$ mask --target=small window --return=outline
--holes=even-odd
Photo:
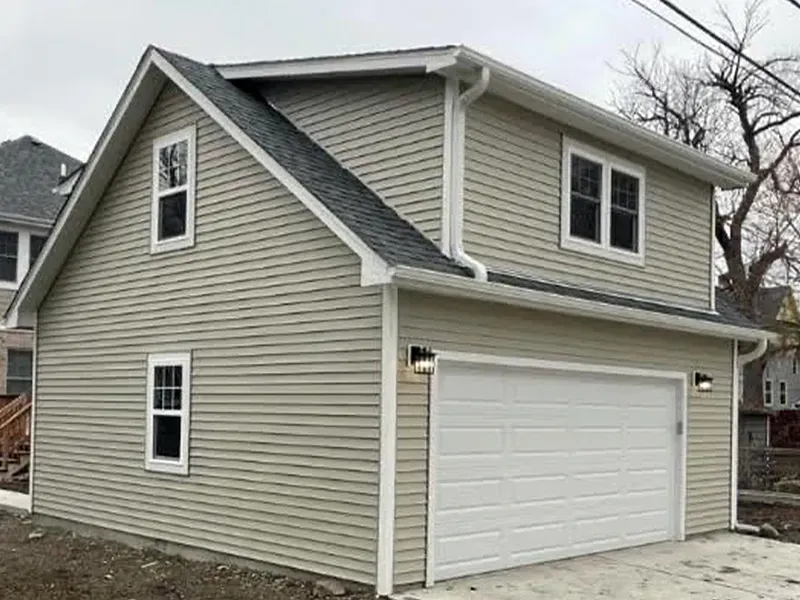
[[[0,231],[0,281],[11,282],[17,282],[18,241],[19,237],[17,232]]]
[[[151,252],[158,252],[191,247],[194,243],[195,179],[195,128],[191,127],[157,139],[153,146],[153,197],[151,221]]]
[[[561,244],[563,248],[642,266],[644,265],[644,170],[604,153],[587,148],[564,138],[562,217]]]
[[[8,349],[7,356],[6,394],[17,396],[24,393],[30,393],[32,389],[33,355],[32,350],[12,349]]]
[[[772,406],[773,402],[772,393],[772,380],[768,379],[764,379],[764,387],[763,392],[764,402],[765,406]]]
[[[787,403],[787,386],[785,381],[779,381],[779,401],[780,405],[785,406]]]
[[[31,234],[30,239],[29,268],[32,267],[36,260],[40,254],[48,238],[42,236],[32,235]]]
[[[149,355],[148,360],[147,387],[147,413],[146,470],[188,475],[189,427],[189,411],[191,399],[191,357],[189,353]]]
[[[797,358],[793,358],[792,363],[792,374],[797,374],[798,361]]]

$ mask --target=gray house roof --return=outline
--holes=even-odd
[[[289,172],[390,266],[404,266],[469,277],[471,272],[443,254],[437,246],[390,207],[373,191],[260,96],[223,78],[213,66],[200,63],[176,54],[158,50],[166,59],[255,142]],[[489,276],[490,281],[522,288],[549,292],[565,296],[718,323],[751,328],[758,328],[724,298],[717,303],[718,313],[670,306],[663,304],[533,279],[492,272]]]
[[[81,163],[76,159],[28,135],[0,143],[0,215],[14,216],[50,222],[54,221],[65,199],[52,191],[60,180],[62,164],[66,165],[67,172],[74,171]]]

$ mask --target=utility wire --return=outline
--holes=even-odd
[[[729,42],[717,34],[669,0],[658,0],[664,5],[702,31],[723,46],[750,64],[789,91],[800,101],[800,89],[787,82],[734,46]]]
[[[800,1],[796,0],[786,0],[790,3],[795,7],[799,9],[800,9]]]

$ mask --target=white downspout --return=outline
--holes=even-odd
[[[745,524],[739,523],[738,518],[738,458],[740,385],[740,374],[745,365],[763,356],[768,347],[768,338],[761,338],[752,351],[738,355],[738,341],[733,340],[733,364],[734,370],[732,407],[731,438],[731,479],[730,483],[731,489],[731,514],[730,524],[732,530],[750,533],[758,533],[758,528]]]
[[[453,113],[453,119],[451,135],[452,170],[450,180],[450,229],[449,244],[450,254],[455,261],[471,269],[476,280],[485,282],[488,278],[487,270],[484,264],[467,254],[463,246],[463,208],[465,161],[465,137],[466,109],[480,97],[487,89],[490,78],[490,70],[484,66],[481,70],[480,79],[462,94],[458,95],[458,80],[448,80],[450,109]]]

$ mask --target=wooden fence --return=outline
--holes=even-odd
[[[740,447],[738,467],[738,484],[740,488],[758,490],[773,490],[776,482],[784,478],[795,479],[800,479],[800,448]]]

